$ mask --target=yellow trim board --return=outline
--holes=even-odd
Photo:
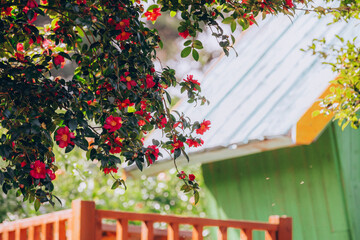
[[[296,128],[296,144],[310,144],[317,139],[317,138],[331,120],[333,116],[333,114],[328,115],[320,114],[315,117],[312,116],[312,113],[317,110],[321,110],[323,108],[319,106],[320,101],[315,101],[311,107],[307,110],[297,123]],[[329,89],[335,85],[331,84],[327,88],[321,95],[318,99],[322,99],[331,93]]]

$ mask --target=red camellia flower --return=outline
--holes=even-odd
[[[187,78],[182,80],[186,81],[184,82],[189,82],[190,83],[191,82],[192,83],[200,86],[200,82],[199,84],[198,80],[193,79],[193,75],[187,75]]]
[[[113,139],[113,142],[108,139],[106,143],[111,147],[110,151],[108,151],[112,154],[116,154],[121,152],[121,147],[123,146],[122,143],[122,139],[120,137],[116,137],[114,141]]]
[[[290,8],[293,8],[294,6],[292,0],[285,0],[286,5]]]
[[[52,181],[53,180],[57,177],[56,176],[55,174],[51,169],[47,169],[46,172]]]
[[[187,139],[186,142],[189,146],[190,147],[198,147],[203,145],[204,141],[202,139],[198,139],[200,140],[200,143],[197,141],[193,139]]]
[[[131,35],[131,33],[127,32],[123,31],[125,32],[123,32],[116,36],[116,40],[121,41],[123,41],[129,39],[129,38]]]
[[[65,63],[65,61],[64,57],[60,55],[56,55],[54,58],[54,63],[56,66],[61,65],[64,63]]]
[[[165,118],[162,114],[160,117],[160,123],[159,121],[158,126],[160,129],[164,128],[166,123],[167,123],[167,121],[166,116]]]
[[[38,6],[38,2],[37,4],[36,0],[28,0],[26,7],[31,8],[39,7]]]
[[[79,5],[82,4],[86,4],[86,0],[77,0],[77,4]]]
[[[12,12],[12,7],[7,7],[5,8],[1,8],[1,10],[2,14],[4,12],[7,16],[11,16],[12,15],[11,10]]]
[[[195,175],[193,174],[189,174],[189,179],[190,181],[194,181],[195,179]]]
[[[145,120],[141,119],[138,121],[138,125],[140,126],[144,126],[146,124]]]
[[[116,30],[120,30],[124,31],[126,27],[129,27],[130,23],[129,19],[123,19],[123,20],[116,24],[115,28]]]
[[[123,108],[125,108],[129,106],[133,106],[134,104],[135,103],[131,103],[129,99],[125,99],[123,102],[119,101],[118,104],[118,109],[121,110]]]
[[[27,60],[25,60],[25,58],[24,54],[19,53],[15,53],[15,56],[18,61],[26,63],[24,62],[27,62]]]
[[[106,118],[104,128],[108,130],[109,133],[110,131],[110,133],[115,131],[121,128],[122,124],[122,120],[121,117],[115,117],[111,115],[112,116],[107,117],[107,120]]]
[[[176,138],[175,136],[172,144],[171,144],[173,148],[171,151],[173,153],[175,149],[178,149],[183,147],[184,145],[182,141],[176,139]]]
[[[156,21],[159,16],[161,16],[160,9],[161,8],[155,8],[151,10],[144,13],[146,14],[144,14],[147,18],[147,20]]]
[[[159,154],[159,150],[156,145],[151,145],[147,147],[148,149],[145,153],[146,156],[148,157],[150,164],[153,164],[153,160],[150,158],[150,154],[154,155],[156,161],[158,158]]]
[[[155,86],[155,82],[153,80],[153,76],[149,75],[148,73],[146,77],[146,82],[147,88],[151,88]]]
[[[198,129],[196,129],[196,133],[198,134],[202,134],[201,135],[205,132],[210,129],[210,124],[212,123],[208,120],[205,121],[205,120],[200,124],[200,128]]]
[[[46,174],[45,163],[41,162],[40,160],[36,160],[35,162],[31,164],[30,176],[31,176],[36,179],[42,179],[46,178]]]
[[[187,30],[184,31],[179,33],[179,35],[185,39],[189,36],[189,31]]]
[[[245,12],[243,16],[243,17],[247,19],[249,21],[249,25],[253,25],[255,21],[255,19],[253,15],[252,14],[248,16]]]
[[[131,79],[131,77],[127,75],[131,74],[129,72],[125,72],[125,77],[123,76],[120,77],[120,81],[125,82],[127,86],[128,89],[130,90],[132,87],[137,85],[135,81]]]
[[[180,179],[184,179],[186,176],[185,172],[183,171],[181,171],[178,175]]]
[[[200,86],[200,82],[199,84],[198,80],[193,79],[193,75],[187,75],[187,78],[182,80],[186,81],[184,82],[192,83],[196,85]],[[192,90],[196,91],[198,90],[194,87],[194,89]]]
[[[23,52],[24,51],[24,47],[22,43],[17,43],[17,51],[19,51]]]
[[[21,163],[21,167],[24,167],[28,164],[24,161],[22,162]]]
[[[118,168],[113,168],[115,167],[110,168],[106,168],[106,166],[103,170],[105,174],[109,174],[110,172],[117,173]]]
[[[57,130],[57,134],[55,138],[55,139],[58,143],[60,148],[64,148],[68,146],[69,144],[74,145],[74,143],[70,140],[74,138],[75,138],[74,133],[70,132],[68,127],[66,126],[64,127],[62,127]]]
[[[59,29],[60,29],[59,21],[56,21],[55,25],[54,23],[54,28],[51,30],[56,31]]]

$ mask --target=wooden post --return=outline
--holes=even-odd
[[[15,239],[18,240],[25,240],[27,239],[26,230],[27,229],[22,229],[18,226],[17,225],[15,232]]]
[[[44,223],[41,226],[41,240],[53,240],[53,225],[52,223],[48,224]]]
[[[170,240],[178,240],[179,238],[179,224],[175,223],[169,223],[168,226],[168,233],[167,231],[168,236],[167,239]]]
[[[277,240],[277,232],[275,231],[267,231],[265,234],[265,240]],[[273,215],[269,217],[269,223],[275,224],[279,224],[279,216],[277,215]]]
[[[283,216],[279,218],[279,227],[278,236],[278,240],[292,240],[292,218],[290,217]]]
[[[128,240],[128,220],[126,219],[118,219],[116,223],[116,240]]]
[[[153,222],[151,221],[144,221],[142,222],[141,231],[141,240],[153,240],[154,238]]]
[[[101,236],[101,224],[99,225],[98,221],[94,202],[90,201],[74,200],[72,203],[72,219],[71,223],[72,223],[71,231],[72,240],[99,240],[99,231]]]
[[[203,226],[201,225],[194,225],[193,228],[192,236],[192,240],[203,240],[203,234],[202,236]]]
[[[220,226],[218,230],[218,240],[227,240],[227,227]]]

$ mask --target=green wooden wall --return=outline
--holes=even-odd
[[[344,186],[345,192],[345,197],[347,204],[348,209],[350,226],[352,234],[352,239],[356,240],[360,238],[360,210],[359,206],[360,200],[360,130],[354,130],[348,127],[343,132],[339,126],[333,125],[332,128],[338,151],[339,165],[341,172],[342,182]]]
[[[316,142],[308,146],[300,146],[276,150],[212,163],[203,165],[203,174],[208,193],[208,213],[210,217],[267,221],[269,215],[287,215],[293,217],[294,235],[294,240],[337,240],[360,239],[359,231],[360,223],[360,213],[356,203],[360,203],[360,171],[359,160],[360,134],[350,128],[343,131],[338,127],[331,124]],[[238,239],[238,232],[231,232],[230,239]],[[260,239],[264,234],[254,233],[254,239]]]

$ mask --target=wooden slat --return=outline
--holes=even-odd
[[[34,239],[35,231],[35,226],[30,226],[28,230],[28,240],[34,240],[35,238]]]
[[[49,224],[43,223],[41,226],[41,240],[53,240],[53,223],[47,223]]]
[[[168,226],[168,233],[167,240],[175,240],[179,239],[179,224],[175,223],[169,223]]]
[[[138,221],[154,221],[155,218],[157,222],[176,223],[180,224],[197,225],[200,223],[204,226],[221,226],[226,227],[247,229],[260,230],[278,230],[278,224],[275,224],[263,222],[248,221],[230,220],[221,220],[204,218],[186,217],[182,217],[169,215],[147,214],[142,214],[129,212],[125,212],[102,210],[97,210],[100,218],[111,219],[118,219],[125,218],[129,220]]]
[[[240,232],[243,232],[241,240],[251,240],[253,239],[252,230],[253,229],[244,229]]]
[[[142,222],[141,231],[141,240],[153,240],[154,238],[154,232],[153,225],[153,221],[144,221]]]
[[[116,240],[127,240],[128,238],[128,220],[126,219],[118,219],[116,223]]]
[[[227,240],[227,228],[225,227],[219,227],[218,232],[218,240]]]
[[[202,232],[203,230],[203,226],[201,225],[193,225],[193,231],[192,240],[202,240],[203,238]]]
[[[66,221],[62,220],[63,221],[58,220],[54,222],[53,239],[56,240],[62,240],[66,239]]]
[[[4,232],[3,230],[2,239],[5,240],[9,240],[9,233],[6,229]]]

